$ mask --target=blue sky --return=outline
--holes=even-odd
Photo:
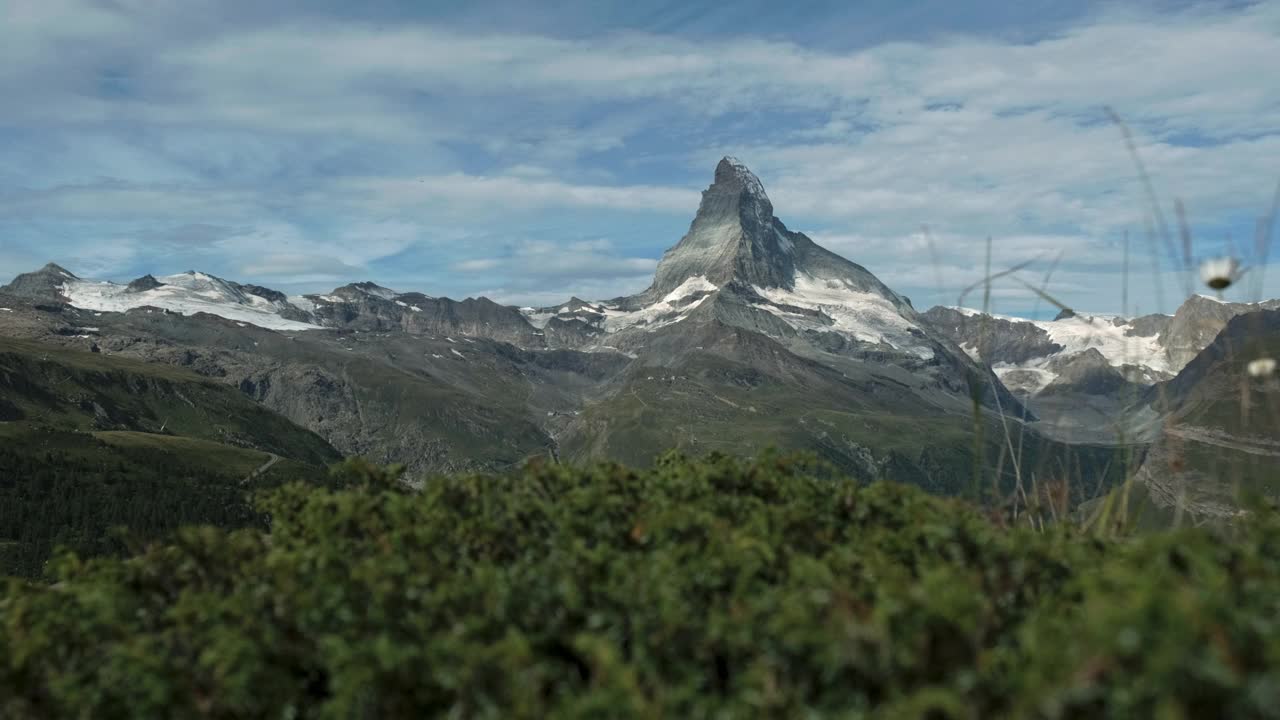
[[[574,295],[604,299],[645,288],[658,258],[684,234],[720,155],[734,154],[757,171],[786,224],[870,269],[921,307],[955,303],[959,290],[981,277],[988,236],[996,269],[1032,260],[1021,274],[1077,308],[1101,312],[1173,310],[1188,290],[1186,278],[1147,238],[1144,219],[1151,214],[1119,134],[1100,109],[1113,105],[1130,123],[1169,224],[1175,198],[1185,201],[1197,258],[1231,250],[1256,266],[1255,220],[1268,211],[1280,172],[1280,89],[1269,68],[1280,67],[1280,3],[908,2],[571,2],[550,4],[521,2],[154,2],[138,0],[0,0],[0,281],[53,259],[83,276],[122,280],[194,269],[294,292],[322,290],[360,278],[437,295],[483,295],[516,304],[550,304]],[[994,289],[995,310],[1016,315],[1045,311],[1029,290],[1008,278]],[[1255,266],[1233,298],[1280,295],[1280,273]],[[1122,308],[1124,232],[1131,234],[1127,308]]]

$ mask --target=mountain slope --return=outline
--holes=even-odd
[[[180,369],[4,338],[0,347],[0,419],[82,432],[127,430],[187,437],[271,453],[321,467],[341,456],[320,437],[251,401],[233,389]]]
[[[1280,375],[1253,377],[1247,370],[1249,362],[1260,358],[1280,358],[1280,310],[1262,310],[1233,317],[1210,345],[1203,350],[1173,379],[1150,390],[1145,398],[1160,416],[1159,434],[1129,488],[1127,513],[1143,526],[1163,526],[1174,522],[1218,524],[1230,520],[1246,507],[1248,496],[1256,494],[1273,499],[1280,498]]]
[[[260,525],[265,521],[250,509],[247,492],[292,480],[314,481],[325,478],[326,466],[342,457],[321,438],[266,409],[232,388],[177,368],[10,338],[0,338],[0,575],[39,576],[55,546],[63,545],[87,555],[127,552],[129,545],[111,533],[113,527],[125,526],[137,541],[151,541],[182,525],[213,524],[224,527]]]
[[[1162,504],[1173,505],[1185,493],[1188,510],[1195,515],[1220,517],[1238,510],[1242,492],[1259,492],[1271,497],[1280,497],[1280,378],[1274,376],[1259,378],[1249,376],[1246,365],[1256,358],[1280,358],[1280,310],[1265,310],[1233,317],[1210,345],[1155,395],[1155,405],[1168,412],[1160,438],[1138,475]]]

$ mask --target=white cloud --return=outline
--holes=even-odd
[[[987,235],[992,235],[994,267],[1064,254],[1054,284],[1074,299],[1093,299],[1117,286],[1121,232],[1134,231],[1135,266],[1146,261],[1141,231],[1147,209],[1118,132],[1099,111],[1112,104],[1129,120],[1164,203],[1184,197],[1199,237],[1264,211],[1274,186],[1280,146],[1280,91],[1263,69],[1280,66],[1280,5],[1271,2],[1227,9],[1220,5],[1163,13],[1113,8],[1045,37],[1014,41],[972,35],[887,43],[844,53],[812,49],[780,39],[622,34],[576,39],[512,33],[463,33],[412,21],[382,28],[352,19],[248,24],[208,23],[178,32],[180,15],[216,16],[218,4],[151,5],[12,0],[0,30],[0,124],[56,139],[48,147],[0,146],[0,214],[22,218],[254,227],[250,233],[209,243],[255,270],[301,268],[307,252],[336,272],[434,245],[442,235],[516,237],[529,217],[555,211],[565,227],[580,213],[618,213],[691,214],[715,160],[725,151],[743,157],[764,180],[780,216],[901,287],[941,300],[980,274]],[[493,242],[479,242],[446,262],[461,274],[508,273],[526,298],[565,282],[639,282],[652,261],[562,241],[540,256],[530,244],[499,256]],[[364,146],[394,157],[396,168],[365,158]],[[917,230],[931,226],[939,245],[931,255]],[[655,257],[678,237],[653,237],[650,254]],[[51,156],[60,170],[40,167]]]
[[[243,274],[259,278],[277,278],[292,283],[315,283],[329,281],[337,281],[360,273],[362,269],[346,264],[337,258],[309,253],[285,253],[273,252],[246,261],[238,268]]]
[[[516,243],[501,256],[470,259],[453,264],[453,269],[465,273],[482,273],[488,276],[498,275],[512,278],[515,285],[523,285],[526,290],[532,284],[598,281],[618,278],[651,277],[657,265],[657,258],[628,257],[619,253],[609,239],[563,242],[523,240]]]
[[[536,208],[597,208],[625,211],[646,211],[692,213],[698,202],[696,192],[687,189],[649,186],[610,186],[573,184],[560,181],[508,176],[480,176],[457,174],[411,178],[383,178],[351,179],[340,184],[338,188],[368,199],[370,206],[390,210],[397,210],[434,205],[463,206],[470,210],[506,212]]]

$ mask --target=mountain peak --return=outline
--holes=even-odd
[[[79,280],[76,276],[55,263],[48,263],[40,269],[32,272],[20,274],[13,279],[8,285],[0,286],[0,291],[13,295],[29,299],[50,302],[63,302],[62,288],[70,281]]]
[[[713,184],[709,191],[719,190],[728,193],[745,193],[766,203],[770,202],[761,181],[744,163],[732,156],[726,156],[721,159],[716,168]]]
[[[772,287],[790,285],[794,272],[792,258],[793,242],[773,215],[773,207],[758,177],[739,160],[726,155],[716,166],[713,182],[702,194],[702,199],[689,231],[679,243],[665,254],[657,269],[654,283],[644,295],[647,302],[662,298],[691,278],[700,276],[716,286],[722,286],[736,280],[745,284]]]
[[[134,293],[145,292],[163,286],[163,283],[159,282],[152,274],[147,274],[132,281],[127,285],[126,292]]]
[[[49,262],[37,272],[58,275],[71,279],[78,279],[75,275],[70,272],[56,263]]]

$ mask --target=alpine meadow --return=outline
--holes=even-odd
[[[801,3],[615,2],[301,3],[0,0],[0,545],[0,718],[844,718],[891,719],[1280,718],[1280,277],[1273,254],[1280,202],[1280,5],[1269,0]]]

